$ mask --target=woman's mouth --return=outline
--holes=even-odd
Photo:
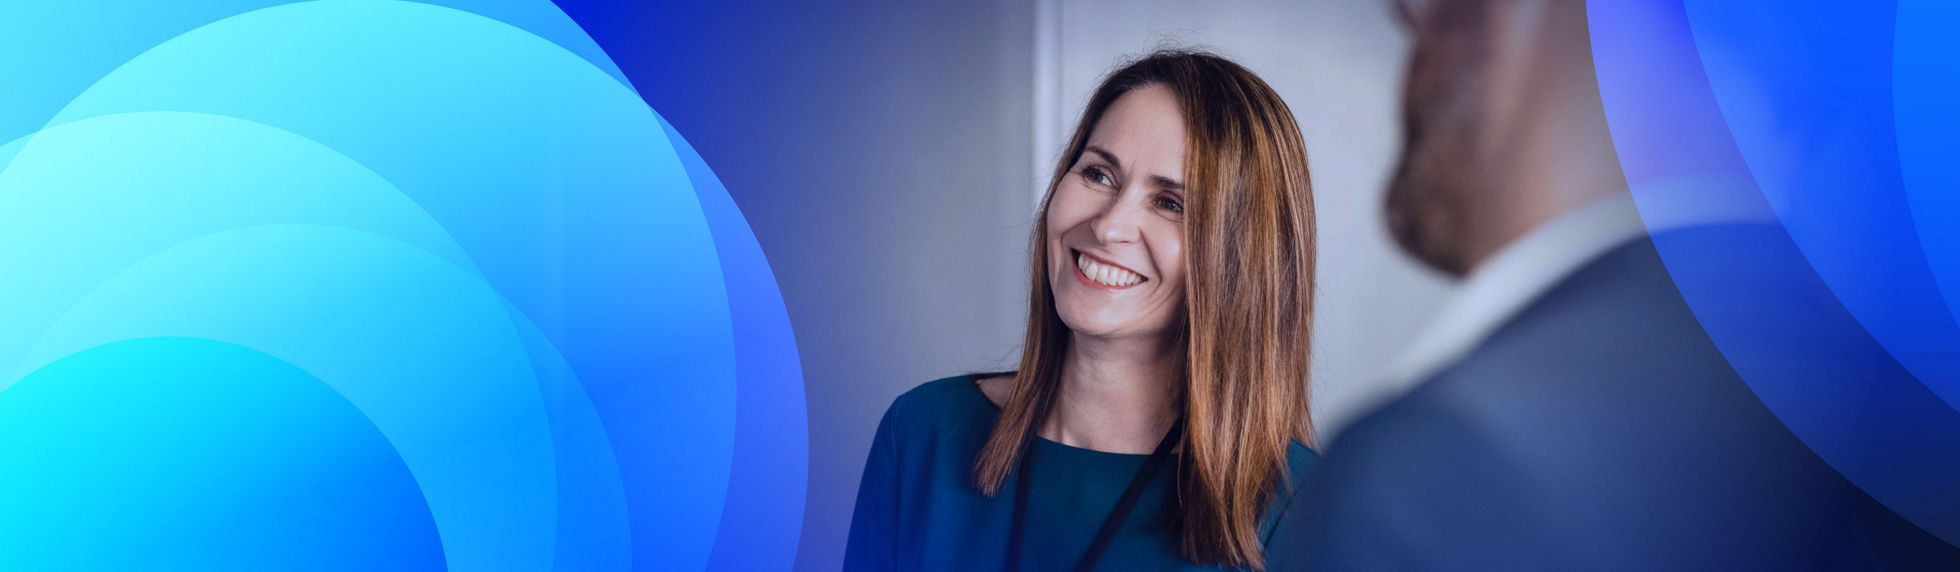
[[[1101,289],[1117,290],[1130,288],[1145,281],[1144,277],[1137,273],[1112,263],[1098,259],[1085,253],[1071,250],[1075,257],[1076,277],[1086,285]]]

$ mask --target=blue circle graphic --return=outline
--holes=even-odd
[[[461,569],[786,568],[793,558],[804,502],[808,444],[800,369],[785,309],[766,260],[726,190],[679,134],[644,103],[600,49],[549,2],[455,2],[209,2],[100,11],[83,2],[0,8],[0,35],[40,44],[27,54],[73,53],[59,61],[18,54],[0,60],[22,88],[1,96],[0,153],[0,276],[0,308],[0,404],[10,428],[0,446],[33,453],[0,476],[8,490],[102,505],[102,518],[0,537],[0,551],[48,568],[316,566]],[[176,479],[176,487],[104,486],[103,470]],[[43,509],[16,503],[0,510],[0,521],[24,524]]]
[[[1948,543],[1960,544],[1960,309],[1960,207],[1953,192],[1960,170],[1953,138],[1960,70],[1951,29],[1960,19],[1960,9],[1939,2],[1595,1],[1587,3],[1597,75],[1616,149],[1643,217],[1669,207],[1666,195],[1693,197],[1704,220],[1731,223],[1720,232],[1656,233],[1655,244],[1701,324],[1758,398],[1821,459],[1886,507]]]

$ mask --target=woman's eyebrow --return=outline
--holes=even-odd
[[[1159,175],[1151,178],[1157,185],[1164,189],[1174,191],[1180,191],[1184,190],[1184,184],[1176,180]]]
[[[1099,156],[1107,162],[1114,168],[1120,171],[1122,167],[1120,160],[1112,153],[1098,146],[1090,145],[1084,149]]]

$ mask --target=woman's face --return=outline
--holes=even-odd
[[[1092,128],[1086,148],[1054,191],[1047,210],[1049,281],[1060,318],[1075,334],[1102,337],[1142,337],[1167,335],[1184,313],[1183,217],[1186,132],[1182,110],[1170,90],[1155,84],[1132,90],[1118,98]]]

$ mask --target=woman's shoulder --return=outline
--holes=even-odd
[[[907,433],[951,428],[955,425],[963,425],[977,413],[994,410],[991,402],[982,391],[975,375],[960,375],[930,381],[915,387],[896,398],[885,413],[885,422],[894,432]]]
[[[980,379],[973,375],[959,375],[939,379],[923,383],[904,393],[894,400],[893,409],[919,410],[924,412],[941,411],[949,409],[964,409],[977,403],[987,401],[978,384]]]
[[[1293,488],[1300,487],[1318,463],[1320,456],[1318,452],[1298,440],[1290,440],[1287,452],[1288,479]]]
[[[1317,465],[1320,457],[1318,452],[1298,440],[1289,440],[1286,456],[1286,466],[1285,483],[1276,493],[1275,504],[1282,507],[1290,501],[1292,494],[1301,489]]]
[[[1273,542],[1281,522],[1287,520],[1284,515],[1293,512],[1294,501],[1301,496],[1302,489],[1319,460],[1319,453],[1298,440],[1289,440],[1287,455],[1287,487],[1275,492],[1268,509],[1268,516],[1263,527],[1263,532],[1269,557],[1273,555],[1270,551],[1283,548],[1274,546]],[[1298,516],[1291,519],[1298,522]]]

